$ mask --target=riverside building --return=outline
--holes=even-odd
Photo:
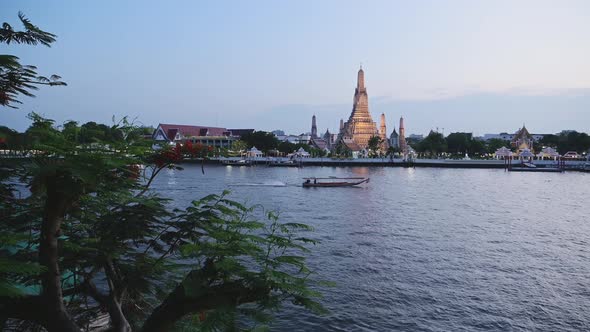
[[[230,148],[233,142],[245,134],[254,132],[254,129],[231,129],[216,127],[170,124],[159,124],[152,136],[153,140],[160,142],[165,142],[173,144],[178,143],[183,143],[190,140],[193,143],[199,143],[205,145],[226,148]]]

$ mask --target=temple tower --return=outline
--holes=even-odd
[[[339,133],[340,132],[342,132],[344,128],[344,123],[343,119],[340,119]]]
[[[380,117],[380,121],[379,136],[382,142],[381,145],[382,152],[387,150],[389,146],[389,142],[387,138],[386,122],[384,113],[382,113]]]
[[[317,134],[316,117],[314,114],[312,117],[311,138],[316,138],[318,137]]]
[[[387,140],[387,135],[386,126],[385,115],[386,114],[382,113],[380,119],[380,124],[379,135],[382,140],[385,141]]]
[[[342,136],[350,139],[361,148],[366,148],[371,137],[379,135],[376,124],[373,120],[369,112],[368,103],[368,97],[364,80],[364,72],[361,66],[358,72],[357,77],[357,85],[353,99],[353,108],[350,116],[347,122],[344,123]]]
[[[400,118],[399,133],[399,146],[401,150],[401,151],[405,151],[407,147],[405,136],[405,132],[404,121],[403,117]]]

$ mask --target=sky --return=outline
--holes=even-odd
[[[0,45],[0,54],[17,54],[22,63],[36,65],[42,75],[60,74],[68,87],[45,87],[36,92],[37,98],[23,97],[18,110],[0,108],[0,124],[23,131],[30,124],[25,115],[33,110],[61,123],[69,120],[109,123],[126,115],[140,124],[174,123],[265,130],[281,129],[293,135],[310,131],[312,114],[317,116],[318,130],[336,132],[341,118],[346,120],[350,115],[357,71],[361,62],[365,71],[370,111],[376,122],[384,112],[389,132],[404,116],[407,133],[426,134],[431,130],[472,132],[476,135],[515,131],[524,123],[532,133],[554,133],[566,129],[590,132],[590,1],[496,0],[399,1],[391,0],[346,1],[342,0],[252,1],[56,1],[0,0],[0,20],[20,28],[16,13],[22,11],[38,26],[59,36],[53,47],[18,45]]]

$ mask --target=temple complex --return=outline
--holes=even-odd
[[[318,136],[317,131],[316,115],[312,115],[312,122],[311,133],[310,138],[308,144],[312,146],[321,150],[328,151],[330,150],[332,144],[331,139],[331,135],[328,130],[322,137]]]
[[[373,121],[369,112],[368,101],[368,97],[364,80],[364,72],[361,66],[358,72],[357,81],[353,102],[353,108],[350,116],[347,122],[343,123],[340,134],[341,142],[347,146],[351,151],[357,151],[367,148],[369,139],[374,136],[380,136],[380,133],[377,129],[376,123]]]
[[[533,149],[533,141],[534,143],[533,137],[529,132],[523,123],[523,127],[516,132],[511,142],[511,146],[515,148],[517,152],[527,149],[531,151],[532,153]]]

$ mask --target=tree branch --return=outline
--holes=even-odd
[[[223,306],[236,306],[244,303],[248,303],[263,299],[269,294],[270,290],[266,287],[254,287],[246,285],[240,281],[228,282],[221,285],[208,287],[206,291],[196,296],[192,296],[186,292],[185,288],[182,283],[176,287],[174,291],[166,298],[162,304],[155,309],[145,322],[142,328],[141,332],[159,332],[170,331],[174,324],[184,316],[188,314],[201,312],[217,308]]]
[[[61,188],[63,184],[59,180],[63,174],[54,174],[49,176],[45,179],[45,184],[47,196],[43,213],[43,219],[41,228],[39,252],[39,260],[40,264],[46,267],[46,272],[41,276],[43,303],[47,306],[44,311],[47,316],[47,323],[45,326],[50,332],[55,331],[80,331],[66,309],[63,298],[63,292],[61,284],[61,272],[59,266],[58,239],[61,232],[61,224],[71,202]]]

